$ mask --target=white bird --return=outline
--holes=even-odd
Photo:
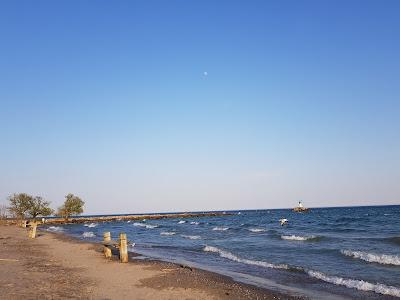
[[[288,219],[284,218],[285,219],[280,219],[279,221],[281,226],[282,226],[288,223]]]

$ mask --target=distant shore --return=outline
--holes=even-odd
[[[121,264],[115,258],[109,262],[103,257],[101,244],[83,242],[65,235],[41,231],[36,239],[29,239],[25,229],[14,226],[0,226],[0,294],[7,299],[36,298],[54,298],[61,299],[66,298],[89,299],[299,299],[297,298],[237,282],[228,277],[202,270],[160,261],[136,260],[132,256],[129,264]]]

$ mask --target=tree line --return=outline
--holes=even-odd
[[[28,218],[32,218],[34,219],[40,216],[43,217],[53,215],[57,216],[62,217],[67,220],[70,216],[75,215],[83,214],[84,202],[81,198],[70,193],[65,196],[65,200],[62,206],[59,207],[56,212],[50,207],[50,202],[45,200],[39,196],[34,196],[24,193],[17,193],[19,194],[14,194],[8,197],[9,204],[7,209],[14,218],[23,219]]]

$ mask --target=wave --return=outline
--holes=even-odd
[[[59,226],[51,226],[47,228],[47,231],[56,232],[60,232],[64,231],[64,228]]]
[[[341,250],[341,253],[344,255],[363,260],[368,262],[372,262],[381,264],[394,265],[400,266],[400,257],[395,255],[377,254],[370,253],[366,252],[358,251],[345,250]]]
[[[189,224],[194,225],[199,225],[201,223],[197,222],[194,222],[194,221]]]
[[[158,225],[154,225],[139,223],[134,223],[133,225],[135,226],[144,227],[148,229],[153,229],[158,227]]]
[[[241,263],[269,268],[280,269],[292,270],[305,272],[312,277],[332,284],[344,286],[348,288],[354,288],[363,291],[372,291],[379,294],[388,295],[396,297],[400,297],[400,288],[379,283],[372,283],[361,280],[351,279],[342,278],[337,276],[330,276],[318,271],[310,270],[305,271],[304,269],[297,267],[291,267],[285,264],[280,264],[276,265],[263,261],[259,261],[241,258],[227,251],[222,250],[212,246],[205,246],[203,251],[208,252],[218,253],[220,257],[227,258],[227,259]]]
[[[229,229],[229,227],[215,227],[211,230],[216,231],[225,231]]]
[[[187,222],[183,220],[182,220],[177,223],[179,224],[183,224]]]
[[[348,288],[353,288],[364,291],[372,291],[379,294],[388,295],[396,297],[400,297],[400,288],[392,286],[388,286],[383,284],[377,283],[375,284],[361,280],[347,279],[335,276],[330,276],[323,273],[316,271],[310,270],[306,273],[312,277],[332,284],[344,286]]]
[[[92,232],[85,232],[81,235],[86,238],[95,237],[95,234]]]
[[[281,269],[285,269],[288,270],[291,268],[287,265],[283,264],[277,264],[277,265],[262,261],[253,260],[241,258],[227,251],[222,250],[212,246],[205,246],[202,251],[209,252],[218,253],[220,257],[221,257],[234,261],[245,264],[259,266],[267,268]]]
[[[84,224],[84,226],[91,228],[93,228],[97,226],[99,224],[95,223],[92,223],[88,224]]]
[[[283,235],[282,234],[281,239],[288,240],[301,241],[314,240],[318,238],[318,237],[313,235],[309,236],[304,236],[288,235]]]
[[[258,228],[249,228],[248,230],[251,232],[255,233],[264,232],[266,231],[266,229]]]
[[[173,232],[161,232],[160,235],[169,236],[175,235],[177,233]]]
[[[197,236],[187,235],[181,235],[182,237],[193,240],[201,239],[201,236]]]

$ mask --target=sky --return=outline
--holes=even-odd
[[[23,192],[44,197],[56,208],[61,205],[67,193],[73,193],[85,200],[85,213],[127,213],[271,208],[294,207],[300,199],[309,207],[400,204],[400,32],[400,1],[174,1],[93,1],[79,0],[57,1],[11,1],[0,1],[0,203],[6,203],[9,194]]]

